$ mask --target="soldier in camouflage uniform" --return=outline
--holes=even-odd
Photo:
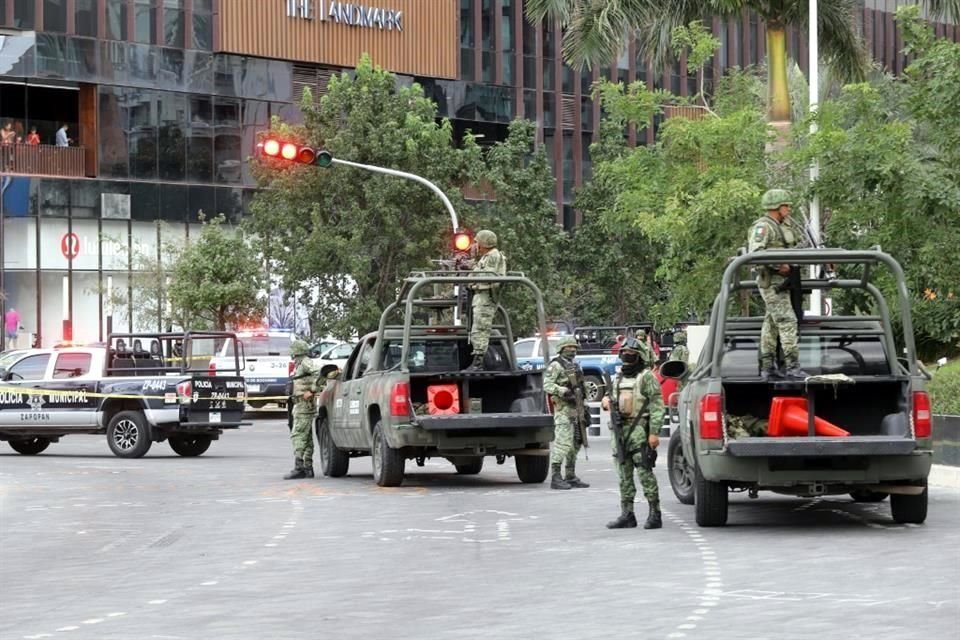
[[[580,411],[586,392],[582,370],[575,361],[578,345],[574,337],[567,337],[562,339],[558,345],[558,354],[546,368],[543,379],[544,390],[553,400],[555,435],[551,457],[552,476],[551,489],[588,488],[589,484],[582,482],[575,474],[576,459],[580,449],[584,444],[582,436],[588,425],[583,422],[587,417]],[[579,390],[581,402],[578,410],[577,394]],[[565,475],[561,475],[561,467],[565,464]]]
[[[792,266],[787,264],[758,267],[757,285],[765,305],[765,316],[761,333],[760,355],[761,377],[765,380],[781,376],[775,363],[778,338],[783,350],[786,377],[803,379],[808,375],[799,367],[798,320],[791,303],[790,293],[783,286]],[[762,198],[762,206],[768,213],[753,223],[749,232],[748,240],[750,253],[767,249],[773,250],[796,247],[801,239],[795,226],[787,222],[791,212],[791,198],[786,190],[774,189],[766,192]]]
[[[312,428],[317,414],[316,395],[322,388],[319,369],[308,356],[309,346],[303,340],[295,340],[291,345],[291,355],[295,363],[295,368],[291,378],[293,384],[292,403],[293,426],[291,432],[291,439],[295,455],[295,468],[283,477],[285,479],[314,478],[313,457],[314,448]]]
[[[668,361],[678,361],[687,363],[689,359],[689,350],[687,346],[687,337],[685,331],[680,330],[674,333],[674,341],[675,345],[669,357]]]
[[[613,438],[614,459],[619,481],[621,504],[621,516],[607,524],[607,528],[632,528],[638,526],[634,511],[634,500],[636,493],[634,473],[638,474],[643,492],[649,506],[648,517],[644,525],[644,529],[656,529],[662,527],[658,485],[653,471],[652,454],[647,458],[648,449],[655,453],[659,443],[658,434],[664,418],[664,407],[660,385],[653,374],[654,355],[650,347],[630,337],[620,349],[619,356],[623,363],[621,370],[614,379],[611,392],[617,394],[617,403],[623,431],[622,439],[625,445],[624,458],[622,464],[617,458],[618,443],[617,438]],[[602,403],[604,409],[610,409],[610,398],[605,396]]]
[[[491,283],[469,285],[473,292],[472,307],[472,323],[470,337],[473,359],[467,370],[469,371],[484,370],[484,358],[488,347],[491,330],[498,302],[498,284]],[[497,248],[497,236],[491,230],[480,230],[475,237],[479,258],[474,268],[474,272],[483,272],[506,275],[506,259]]]

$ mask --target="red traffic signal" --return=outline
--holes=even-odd
[[[455,251],[462,253],[469,251],[473,243],[473,239],[470,232],[461,230],[456,232],[454,235],[453,243]]]
[[[312,165],[317,164],[323,167],[329,167],[333,159],[327,151],[319,151],[311,147],[291,142],[286,142],[273,138],[268,138],[258,144],[258,155],[304,164]],[[318,156],[322,161],[318,163]]]

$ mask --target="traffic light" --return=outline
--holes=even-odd
[[[455,232],[453,239],[453,247],[456,255],[464,254],[464,256],[469,252],[473,242],[472,234],[468,231],[464,230],[459,230]]]
[[[258,155],[302,164],[315,165],[325,168],[329,167],[333,162],[333,157],[329,152],[315,149],[312,147],[291,142],[282,141],[275,138],[267,138],[257,145]]]

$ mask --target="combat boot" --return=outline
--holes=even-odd
[[[799,364],[790,365],[784,373],[784,376],[789,379],[797,379],[801,380],[805,379],[811,375],[806,372],[800,368]]]
[[[634,513],[632,509],[628,509],[628,507],[624,506],[619,517],[612,521],[607,523],[606,526],[608,529],[631,528],[637,528],[637,521]]]
[[[304,478],[314,478],[315,476],[314,470],[312,464],[308,465],[304,464]]]
[[[662,528],[662,517],[659,502],[649,502],[649,512],[648,517],[643,527],[645,529],[657,529]]]
[[[782,379],[782,376],[778,368],[774,365],[769,365],[771,366],[766,367],[761,370],[760,375],[762,381],[767,382]]]
[[[571,477],[565,478],[564,481],[572,488],[588,488],[591,486],[589,484],[584,482],[576,476],[574,475]]]
[[[484,370],[484,356],[481,354],[473,354],[473,358],[472,362],[464,371],[480,371]]]
[[[561,477],[560,464],[553,464],[552,468],[551,489],[568,490],[572,488],[570,484]]]
[[[298,458],[295,458],[295,464],[294,469],[284,476],[283,479],[288,480],[297,479],[301,479],[306,477],[306,471],[304,467],[302,459]]]

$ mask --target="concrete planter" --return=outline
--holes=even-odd
[[[942,464],[954,466],[960,466],[960,415],[933,415],[933,429],[934,451],[933,460],[934,464]]]

